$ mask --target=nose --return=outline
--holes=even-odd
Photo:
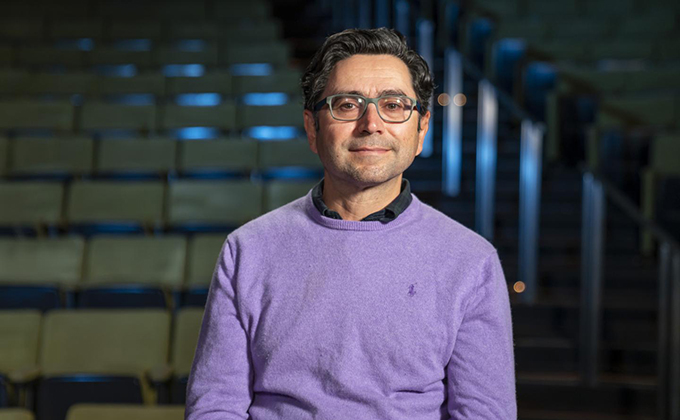
[[[369,134],[378,133],[382,133],[384,129],[384,122],[380,116],[378,112],[377,104],[373,103],[369,103],[365,112],[363,116],[358,120],[358,124],[357,128],[363,133]]]

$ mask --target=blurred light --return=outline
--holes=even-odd
[[[245,135],[249,137],[261,140],[267,140],[290,139],[296,138],[300,135],[298,127],[293,127],[283,126],[279,127],[265,126],[257,126],[245,130]]]
[[[273,70],[271,64],[265,63],[251,63],[249,64],[235,64],[230,67],[230,71],[232,75],[239,76],[267,76],[272,74]]]
[[[175,134],[176,138],[183,140],[192,140],[211,139],[218,138],[220,134],[219,129],[211,127],[186,127],[188,128],[176,129]]]
[[[127,64],[125,65],[104,65],[96,66],[95,69],[96,72],[101,75],[113,77],[133,77],[137,75],[137,67],[132,64]]]
[[[163,74],[167,77],[200,77],[204,75],[205,69],[203,65],[199,64],[171,64],[163,67]]]
[[[284,93],[280,93],[251,93],[243,95],[243,100],[244,104],[248,105],[261,106],[274,106],[283,105],[288,103],[288,95]]]
[[[526,288],[525,283],[521,281],[517,281],[513,286],[513,290],[517,293],[522,293],[524,292]]]
[[[94,48],[94,43],[93,39],[89,38],[80,38],[76,39],[60,39],[55,42],[55,46],[60,49],[90,51]]]
[[[125,94],[121,95],[114,95],[107,98],[107,101],[112,103],[137,106],[154,105],[155,103],[155,96],[152,94]]]
[[[448,106],[450,103],[450,97],[448,94],[444,93],[438,95],[437,100],[438,104],[442,106]]]
[[[221,104],[221,95],[217,93],[202,93],[198,94],[183,94],[177,95],[176,100],[176,104],[183,106],[215,106]]]
[[[467,102],[467,99],[465,95],[461,93],[459,93],[455,95],[453,99],[454,104],[460,107],[464,106]]]

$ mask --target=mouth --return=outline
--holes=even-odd
[[[383,154],[389,152],[389,149],[380,148],[376,148],[362,147],[364,148],[350,149],[350,152],[362,154]]]

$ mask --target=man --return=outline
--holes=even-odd
[[[516,419],[513,348],[508,293],[496,250],[478,235],[418,200],[401,175],[421,151],[431,114],[427,110],[434,86],[425,61],[408,48],[402,35],[384,28],[373,30],[349,30],[330,36],[310,64],[302,80],[305,104],[304,121],[311,149],[319,155],[324,167],[324,178],[310,193],[235,230],[226,240],[215,271],[188,388],[186,418],[190,420],[260,419]]]

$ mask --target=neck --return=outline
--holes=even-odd
[[[328,208],[337,212],[341,216],[343,220],[354,221],[359,221],[363,219],[367,216],[384,208],[394,200],[400,194],[401,190],[402,175],[401,174],[394,178],[376,186],[362,187],[335,181],[326,174],[323,187],[323,199]]]

